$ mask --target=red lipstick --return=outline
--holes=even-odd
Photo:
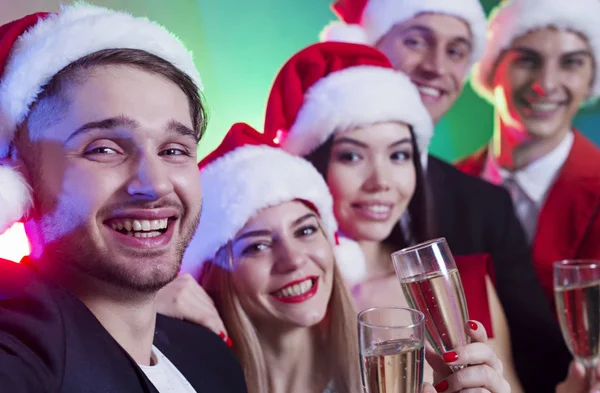
[[[315,276],[307,277],[302,279],[291,282],[276,291],[272,292],[271,295],[274,299],[284,303],[301,303],[310,299],[317,293],[318,289],[319,277]],[[303,283],[308,280],[312,281],[311,282],[311,286],[309,290],[299,295],[282,295],[282,291],[291,287],[297,284]]]

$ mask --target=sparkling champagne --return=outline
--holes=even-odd
[[[437,353],[441,354],[463,345],[469,343],[464,327],[469,318],[467,306],[458,269],[452,269],[447,272],[447,277],[438,272],[416,278],[409,278],[401,281],[401,286],[410,306],[424,313],[425,317],[425,327],[427,339]]]
[[[362,359],[361,365],[363,382],[365,393],[416,393],[420,392],[423,379],[424,355],[424,349],[423,342],[411,339],[400,339],[379,343],[366,348],[361,355]]]
[[[555,297],[557,312],[564,338],[572,354],[586,365],[594,360],[598,356],[600,347],[600,281],[590,282],[592,283],[580,284],[576,284],[568,286],[555,288]]]

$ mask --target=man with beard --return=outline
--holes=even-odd
[[[6,392],[246,392],[242,371],[222,339],[204,328],[155,314],[155,293],[178,275],[183,252],[198,223],[202,196],[196,161],[196,147],[205,127],[205,114],[200,95],[201,81],[190,55],[179,41],[160,26],[148,20],[94,6],[76,5],[54,14],[41,13],[30,15],[0,27],[0,232],[16,220],[23,220],[33,248],[30,257],[18,264],[0,260],[0,386]]]
[[[515,215],[510,197],[503,189],[462,173],[448,164],[430,155],[424,159],[428,183],[432,190],[432,204],[438,236],[445,236],[453,253],[460,255],[488,253],[493,259],[496,288],[508,321],[515,365],[525,391],[532,392],[553,391],[556,384],[565,376],[570,357],[536,276],[523,229]],[[435,123],[443,117],[459,97],[472,65],[482,56],[485,45],[486,23],[484,10],[478,0],[338,0],[332,6],[340,19],[327,27],[321,35],[321,40],[354,42],[373,46],[385,53],[396,69],[408,75],[419,90],[422,100]]]

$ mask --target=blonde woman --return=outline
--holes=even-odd
[[[185,256],[183,269],[199,279],[214,301],[210,300],[198,285],[183,275],[166,291],[159,294],[159,312],[201,322],[220,314],[231,338],[232,348],[243,366],[250,393],[325,392],[350,393],[361,392],[355,311],[335,262],[353,263],[351,259],[361,254],[357,244],[336,236],[337,225],[332,210],[333,202],[322,176],[305,160],[290,155],[276,148],[271,140],[246,125],[238,124],[233,127],[217,150],[200,163],[202,183],[205,191],[201,223]],[[498,391],[493,387],[507,382],[502,378],[502,366],[491,347],[485,344],[488,335],[482,324],[470,321],[465,329],[474,343],[459,350],[459,360],[452,365],[470,365],[472,378],[448,378],[444,389],[449,392],[477,386],[488,386],[490,391]],[[447,364],[439,360],[432,364],[440,379],[449,376]],[[431,385],[425,385],[423,393],[432,393],[436,391]]]
[[[242,364],[250,392],[320,392],[328,391],[357,393],[361,391],[355,311],[336,266],[334,253],[345,247],[335,246],[337,225],[332,212],[332,199],[322,178],[308,162],[274,147],[257,132],[242,123],[232,128],[219,148],[200,163],[204,197],[202,219],[195,236],[186,253],[183,269],[192,273],[211,296],[233,343],[232,349]]]

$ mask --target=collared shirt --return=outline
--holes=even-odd
[[[539,213],[551,187],[556,179],[560,170],[567,159],[573,143],[574,135],[570,131],[552,151],[525,167],[513,172],[500,167],[492,153],[488,154],[482,175],[485,180],[495,184],[502,184],[510,192],[515,208],[515,212],[522,224],[531,243],[536,232]],[[490,145],[489,152],[493,151]]]

